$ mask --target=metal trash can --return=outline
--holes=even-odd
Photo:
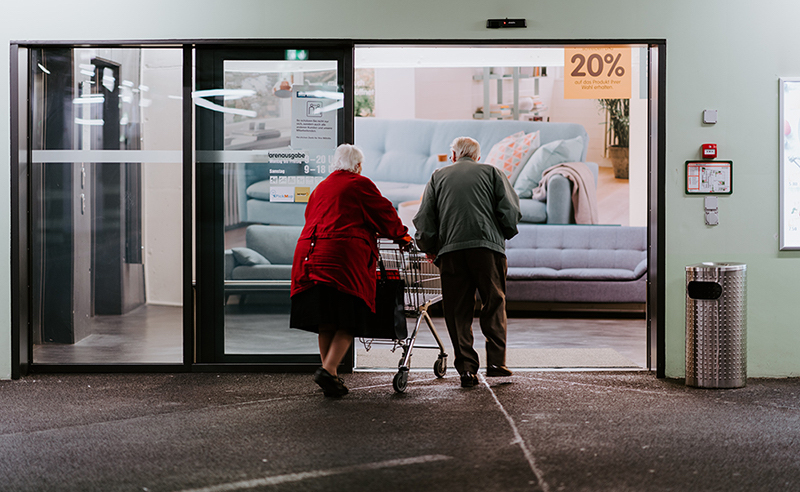
[[[746,328],[747,322],[746,281],[746,265],[741,263],[729,263],[705,262],[686,267],[686,385],[703,388],[738,388],[746,385],[747,363]]]

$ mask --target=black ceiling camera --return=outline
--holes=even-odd
[[[486,27],[491,29],[506,28],[527,28],[525,19],[507,19],[488,19],[487,22]]]

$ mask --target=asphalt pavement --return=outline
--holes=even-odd
[[[340,399],[325,398],[307,374],[190,374],[32,375],[17,381],[0,381],[0,491],[482,491],[713,491],[800,490],[800,379],[749,379],[747,387],[733,390],[704,390],[685,387],[682,381],[657,379],[650,372],[518,372],[510,378],[483,378],[477,388],[463,389],[452,369],[444,379],[436,379],[430,371],[412,372],[405,394],[394,393],[391,373],[375,372],[344,375],[350,394]]]

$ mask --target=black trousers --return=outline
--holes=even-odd
[[[472,327],[476,289],[482,301],[482,308],[480,312],[480,327],[486,339],[487,365],[505,366],[507,325],[506,310],[506,288],[507,260],[503,254],[484,248],[473,248],[446,253],[440,256],[440,270],[442,286],[442,302],[446,325],[454,348],[454,366],[460,374],[471,373],[475,374],[480,366],[479,357],[473,346],[474,341]]]

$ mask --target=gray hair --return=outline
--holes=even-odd
[[[480,144],[475,140],[469,137],[458,137],[451,143],[451,151],[455,152],[455,159],[457,160],[463,157],[467,157],[477,161],[480,157]]]
[[[341,144],[336,150],[333,157],[333,161],[331,167],[332,170],[343,170],[352,172],[356,172],[359,163],[363,163],[364,155],[362,151],[356,146],[348,144]]]

